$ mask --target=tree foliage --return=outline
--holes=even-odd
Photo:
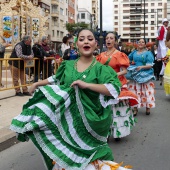
[[[66,26],[66,30],[71,34],[72,34],[78,30],[84,28],[88,28],[89,26],[89,24],[81,23],[67,23]]]

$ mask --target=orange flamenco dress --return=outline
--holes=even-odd
[[[118,98],[119,102],[118,104],[112,105],[113,115],[112,133],[114,138],[121,138],[126,136],[130,134],[132,127],[133,126],[134,126],[136,121],[133,116],[132,106],[136,106],[138,103],[138,97],[132,92],[127,89],[127,80],[125,76],[123,75],[118,76],[118,77],[121,82],[122,86],[121,88],[121,92]],[[101,53],[100,55],[95,58],[101,63],[105,65],[108,65],[114,69],[117,73],[120,72],[121,72],[123,66],[125,68],[129,67],[129,63],[130,63],[129,59],[127,55],[121,52],[116,50],[109,56],[106,55],[106,52]]]

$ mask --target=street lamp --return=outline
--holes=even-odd
[[[102,27],[103,27],[102,24],[102,16],[103,18],[102,13],[102,0],[100,0],[100,34],[99,38],[100,46],[100,52],[102,52],[103,46],[103,40]]]
[[[146,30],[145,23],[145,0],[143,0],[144,2],[144,41],[145,39],[145,28]]]

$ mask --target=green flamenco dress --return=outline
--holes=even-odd
[[[116,99],[120,92],[120,83],[115,72],[111,67],[102,65],[94,59],[90,67],[83,72],[78,72],[74,67],[78,60],[72,61],[63,61],[57,72],[54,76],[48,78],[50,85],[42,86],[37,89],[34,94],[24,106],[21,114],[15,117],[12,121],[10,129],[18,133],[18,139],[25,142],[27,138],[30,138],[38,149],[39,149],[43,156],[48,169],[50,170],[53,168],[52,161],[54,161],[67,170],[79,170],[83,169],[91,162],[98,159],[103,160],[113,160],[112,152],[107,143],[107,139],[112,121],[110,105],[114,104],[118,102]],[[79,79],[89,83],[104,84],[113,96],[108,97],[87,89],[79,89],[78,87],[74,88],[70,87],[72,82]]]

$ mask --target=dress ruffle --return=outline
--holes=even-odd
[[[133,113],[131,107],[129,105],[128,100],[122,100],[117,104],[112,106],[112,111],[113,111],[112,115],[113,117],[112,132],[113,138],[121,138],[126,136],[130,134],[133,126],[135,126],[136,120],[133,116]]]
[[[128,84],[128,89],[134,93],[138,96],[139,104],[133,107],[135,107],[142,108],[140,107],[154,108],[155,106],[155,98],[154,96],[155,92],[154,87],[155,87],[153,82],[152,81],[148,81],[150,82],[140,84],[134,81],[130,81]]]
[[[169,61],[166,66],[164,74],[164,87],[166,96],[169,96],[170,94],[170,61]]]
[[[126,77],[127,79],[137,81],[135,82],[142,84],[140,83],[145,83],[151,80],[155,80],[155,76],[153,74],[153,69],[151,69],[153,68],[149,69],[145,70],[147,69],[142,69],[138,71],[135,69],[139,66],[133,65],[132,65],[127,68],[128,72],[126,75]]]
[[[122,167],[123,162],[121,163],[116,163],[112,161],[103,161],[97,160],[93,162],[83,169],[84,170],[133,170],[131,169],[132,167],[131,165],[127,165],[124,167]],[[53,169],[54,170],[66,170],[68,169],[64,169],[61,167],[56,163],[55,162]]]

